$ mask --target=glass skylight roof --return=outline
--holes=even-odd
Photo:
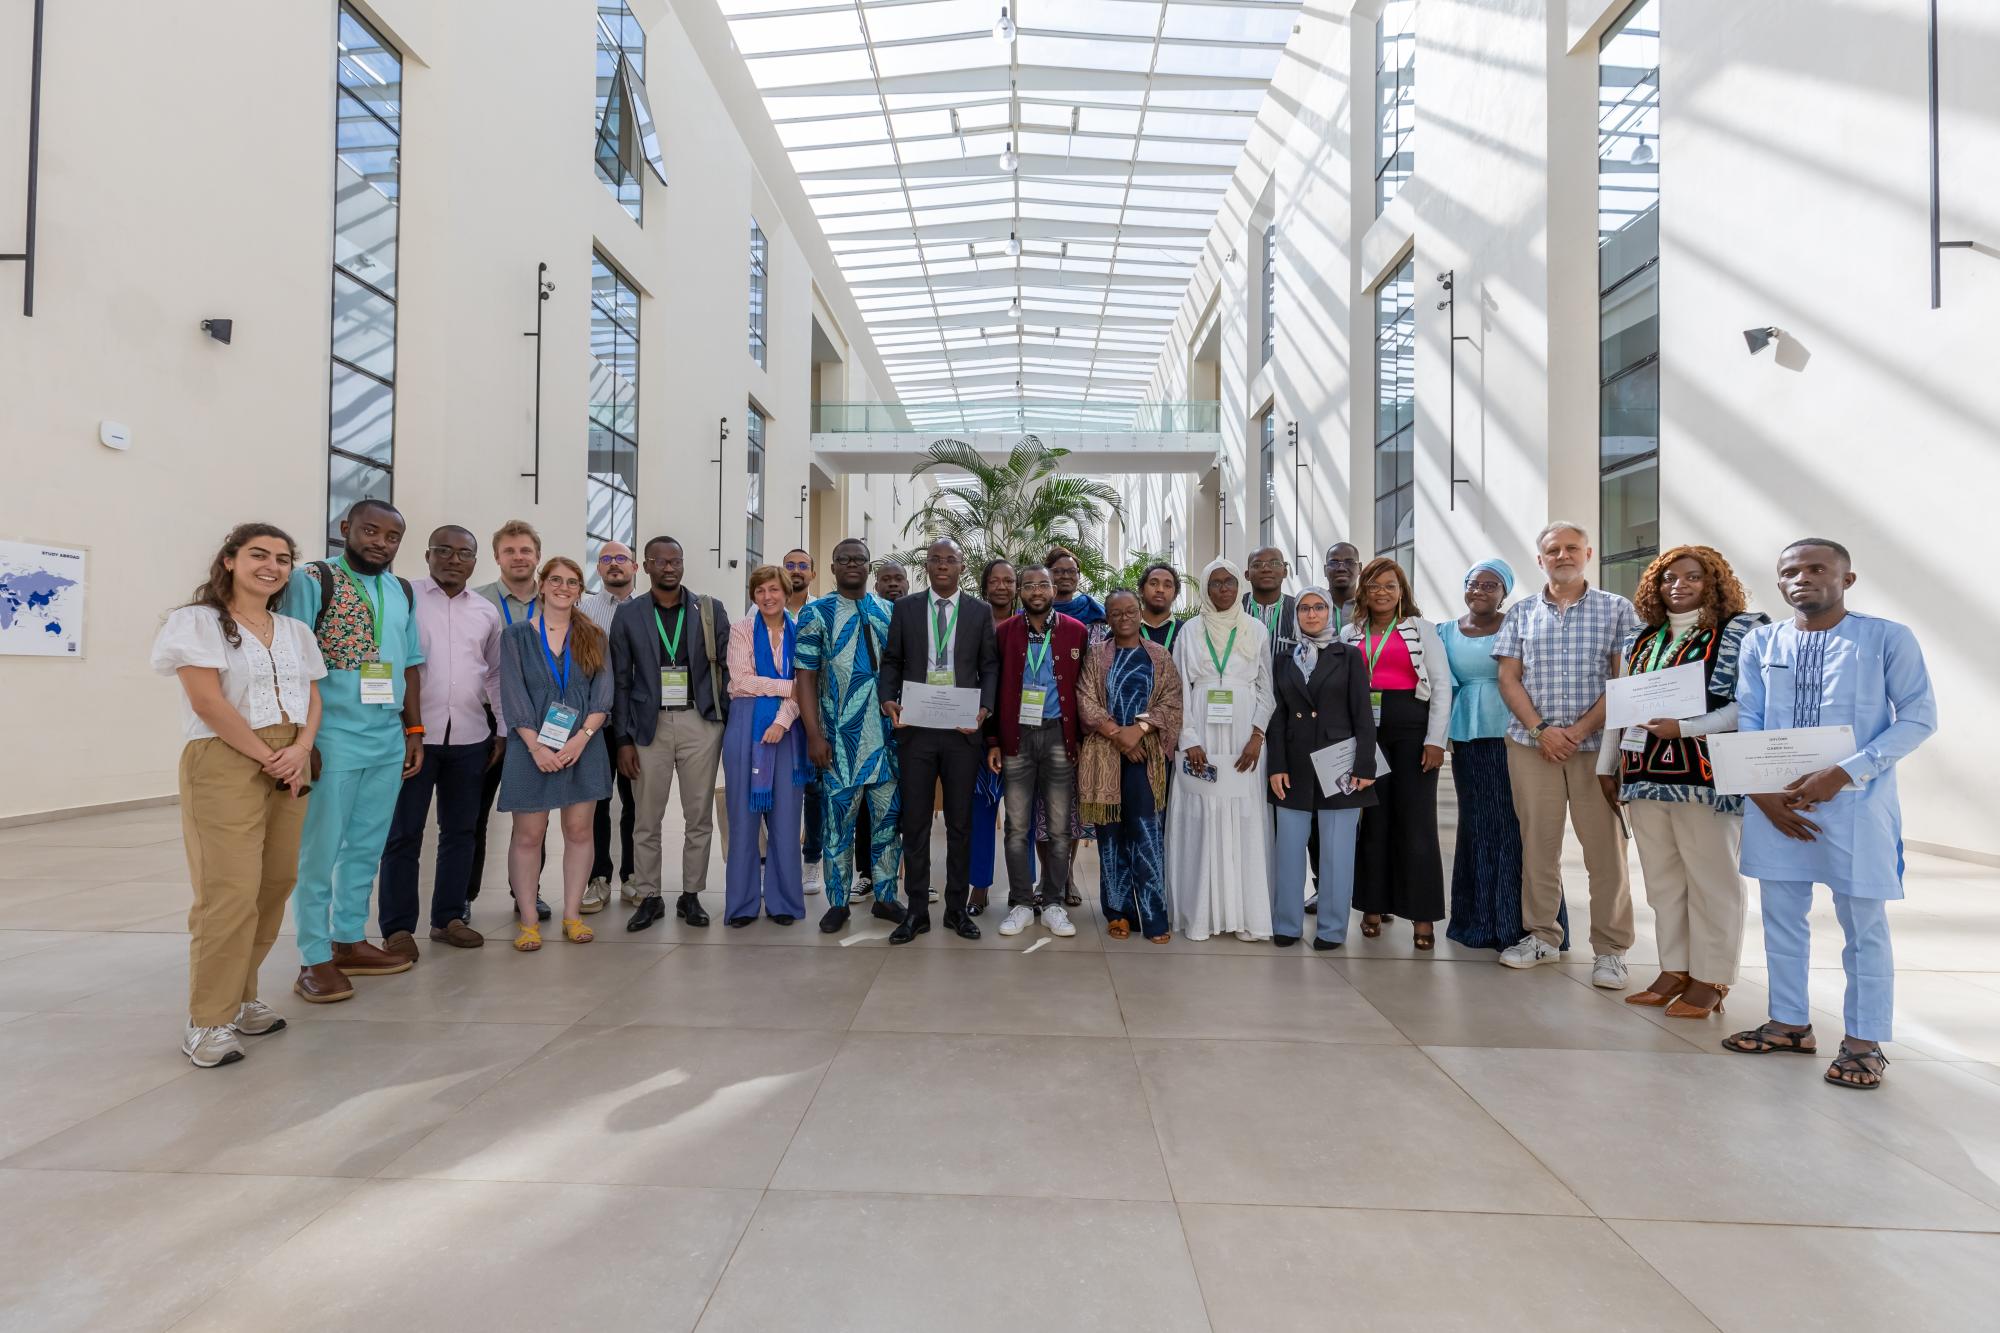
[[[742,52],[901,395],[906,398],[1140,399],[1286,42],[1302,0],[1008,0],[1013,40],[999,39],[1000,0],[719,0]]]

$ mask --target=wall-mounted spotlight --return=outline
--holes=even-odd
[[[200,328],[213,339],[228,346],[232,340],[233,320],[229,318],[211,318],[200,321]]]
[[[1753,356],[1761,352],[1772,343],[1782,337],[1782,331],[1774,325],[1761,328],[1746,329],[1743,333],[1749,351]]]

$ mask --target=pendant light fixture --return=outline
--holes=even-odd
[[[1019,257],[1023,251],[1017,232],[1010,232],[1005,251],[1009,257]]]
[[[1018,170],[1020,165],[1020,158],[1010,140],[997,159],[999,170],[1005,173],[1012,173]]]
[[[1017,29],[1009,14],[1008,6],[1002,6],[999,17],[992,30],[992,34],[996,41],[1012,45],[1017,35]]]

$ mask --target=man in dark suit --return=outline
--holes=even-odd
[[[706,927],[710,921],[697,896],[707,879],[713,824],[713,800],[728,706],[727,617],[719,599],[700,597],[682,586],[683,550],[674,538],[661,536],[646,543],[643,566],[651,584],[649,596],[630,598],[615,613],[609,635],[615,690],[612,731],[619,738],[617,770],[634,783],[637,804],[634,884],[641,898],[625,929],[643,931],[665,915],[661,837],[664,813],[676,777],[680,779],[685,832],[680,890],[675,911],[691,927]]]
[[[898,600],[892,612],[878,683],[883,710],[894,720],[900,763],[899,791],[909,909],[906,918],[890,936],[890,944],[904,944],[929,930],[930,834],[937,786],[941,786],[948,843],[944,926],[966,939],[977,939],[981,931],[966,909],[969,888],[970,844],[974,790],[984,752],[981,731],[994,706],[999,673],[992,610],[980,599],[963,592],[964,557],[956,541],[942,537],[928,547],[924,566],[930,589]],[[956,730],[905,725],[900,716],[904,680],[978,689],[981,705],[976,725]]]

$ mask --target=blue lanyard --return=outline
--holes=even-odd
[[[510,627],[514,623],[509,602],[509,596],[503,585],[499,600],[505,622]],[[538,596],[528,600],[525,616],[530,620],[534,620]]]
[[[571,663],[569,641],[569,633],[566,631],[565,644],[561,659],[561,670],[557,670],[557,660],[547,641],[546,616],[540,621],[541,641],[549,671],[556,684],[559,695],[565,691],[569,677]]]

